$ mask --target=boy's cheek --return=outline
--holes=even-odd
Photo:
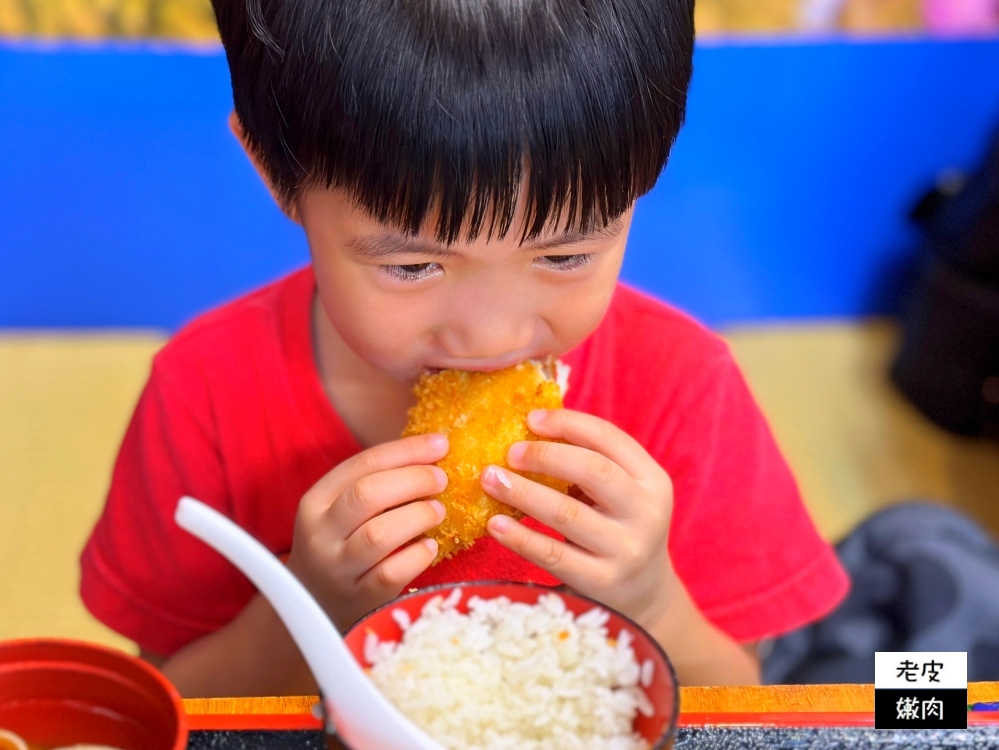
[[[382,372],[399,381],[412,381],[422,373],[425,367],[421,360],[420,352],[415,346],[412,339],[403,338],[388,340],[376,340],[362,332],[354,332],[359,335],[344,340],[359,357]]]
[[[329,322],[339,335],[355,352],[364,357],[387,362],[410,356],[424,337],[422,323],[425,316],[411,304],[400,305],[398,301],[386,301],[375,291],[365,289],[365,280],[347,277],[339,280],[319,280],[317,268],[317,278],[323,311]]]

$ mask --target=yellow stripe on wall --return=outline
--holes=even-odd
[[[899,344],[899,329],[889,319],[870,319],[853,323],[817,322],[748,326],[730,329],[726,335],[759,403],[770,422],[780,446],[795,473],[805,499],[820,529],[829,539],[838,540],[876,510],[903,500],[935,500],[961,509],[999,535],[999,443],[953,436],[924,417],[890,382],[889,371]]]
[[[103,626],[88,614],[78,597],[78,556],[102,508],[116,452],[147,375],[153,353],[164,343],[161,334],[0,336],[0,639],[41,636],[78,638],[134,651],[131,643]]]
[[[203,41],[217,39],[217,31],[209,0],[0,0],[0,35],[86,38],[153,37]],[[801,28],[801,10],[804,0],[698,0],[695,10],[695,22],[698,34],[736,33],[753,34],[793,33]],[[922,27],[920,0],[843,0],[842,9],[833,23],[835,27],[857,32],[900,32],[917,30]]]
[[[209,0],[0,0],[0,36],[23,37],[48,37],[94,39],[105,38],[157,38],[199,41],[211,41],[219,39],[213,11]]]

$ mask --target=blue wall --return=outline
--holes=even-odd
[[[766,318],[859,315],[891,311],[896,303],[895,270],[914,251],[916,240],[903,215],[940,168],[973,166],[999,118],[999,41],[859,43],[831,42],[811,44],[730,44],[698,48],[688,121],[657,189],[640,202],[623,277],[717,324]],[[231,92],[221,52],[112,46],[43,48],[8,43],[0,48],[0,327],[152,326],[173,329],[196,313],[306,262],[302,233],[280,215],[226,128]]]

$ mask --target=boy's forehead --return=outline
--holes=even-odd
[[[361,255],[372,257],[387,257],[397,254],[418,252],[443,257],[457,255],[463,250],[486,246],[521,247],[530,251],[551,250],[580,243],[618,237],[627,224],[635,204],[630,205],[624,213],[594,226],[571,225],[564,221],[548,227],[537,237],[523,238],[524,212],[521,205],[504,235],[484,230],[472,237],[467,231],[450,243],[441,241],[436,230],[439,213],[433,209],[429,212],[421,228],[414,232],[377,216],[375,212],[346,191],[336,188],[313,187],[302,189],[297,197],[298,212],[312,228],[323,225],[341,235],[350,249]]]

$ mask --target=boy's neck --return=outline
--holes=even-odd
[[[358,441],[365,448],[399,438],[406,423],[406,412],[415,402],[412,386],[395,380],[363,360],[343,341],[328,318],[316,293],[311,308],[311,328],[316,365],[325,394],[341,419]]]

